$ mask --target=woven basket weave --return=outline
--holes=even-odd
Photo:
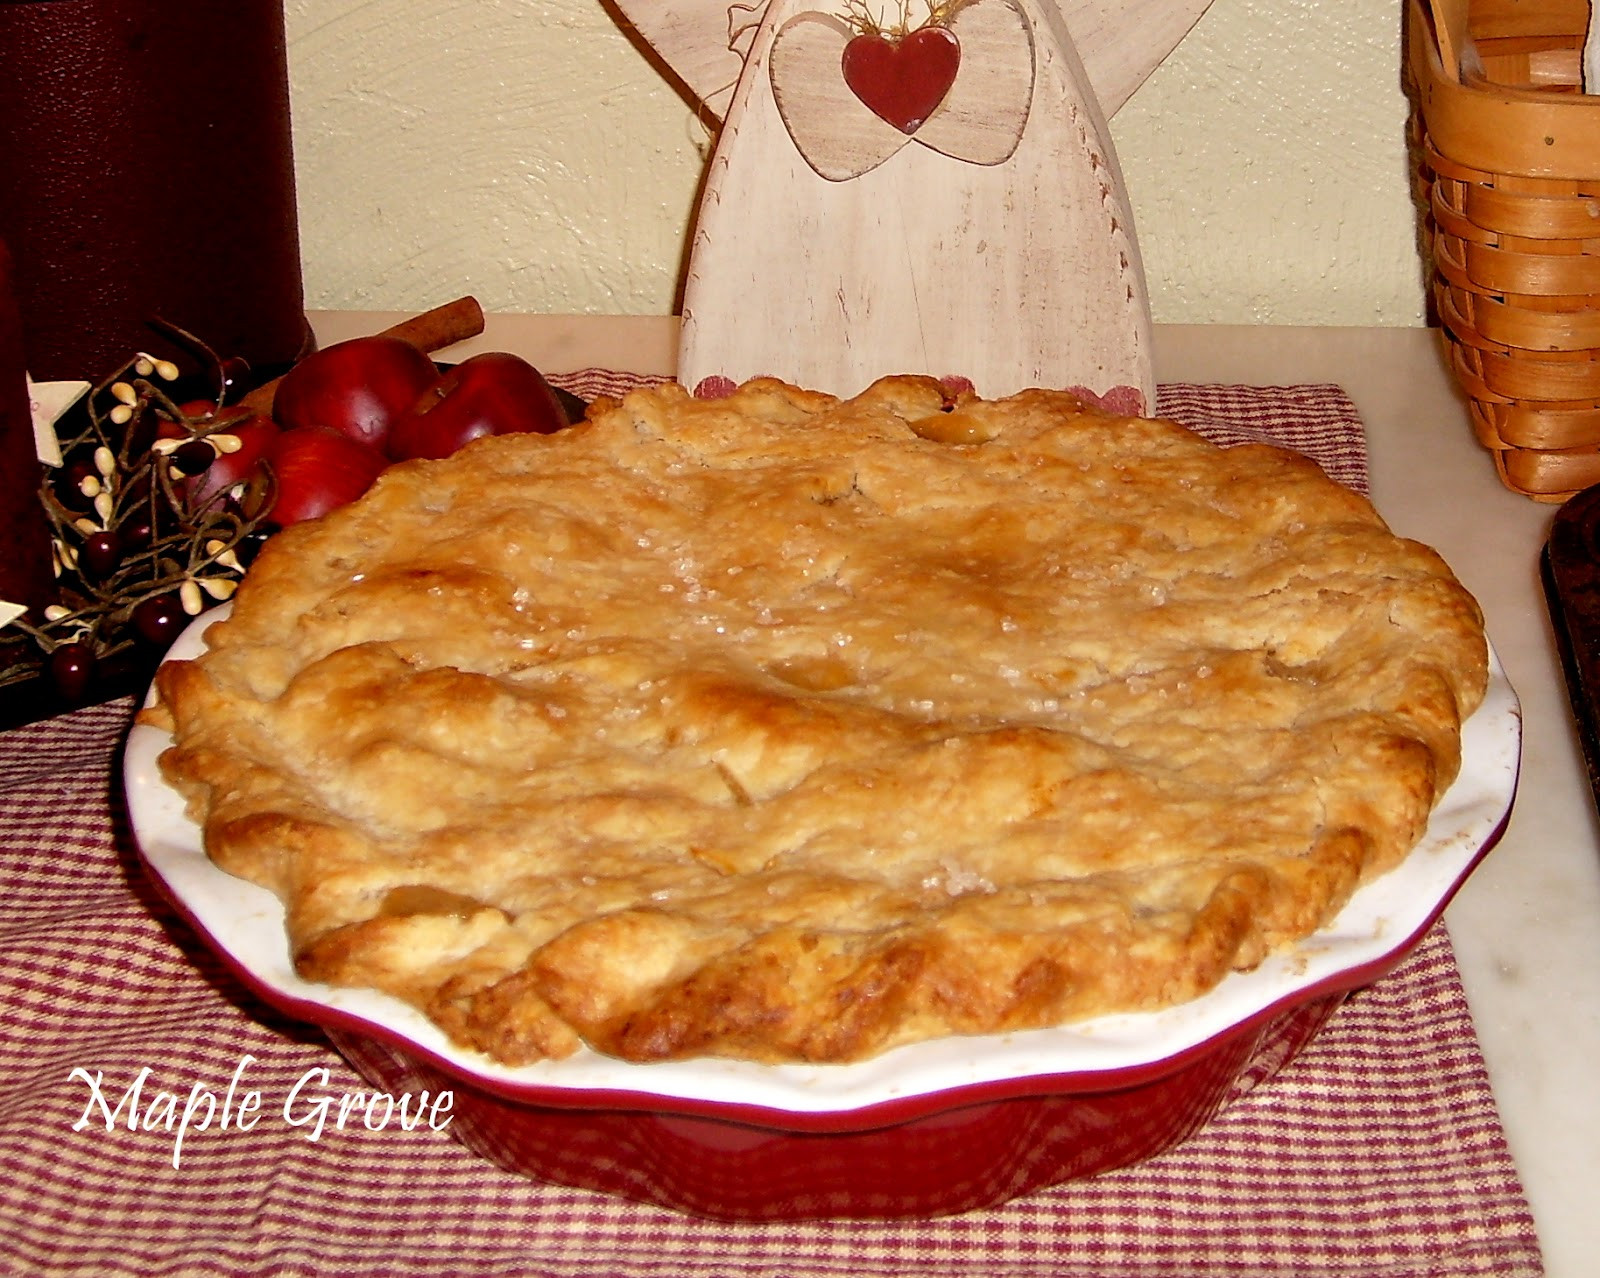
[[[1581,93],[1581,60],[1589,6],[1586,0],[1407,0],[1408,73],[1415,90],[1414,141],[1418,150],[1425,244],[1432,264],[1432,291],[1451,366],[1469,401],[1474,428],[1508,487],[1540,500],[1559,501],[1600,480],[1600,97]]]

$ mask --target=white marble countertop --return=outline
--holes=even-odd
[[[1374,502],[1396,531],[1435,545],[1484,606],[1493,643],[1524,704],[1525,742],[1520,791],[1507,834],[1454,900],[1446,916],[1513,1155],[1533,1209],[1551,1278],[1585,1278],[1600,1269],[1600,1070],[1600,833],[1540,586],[1538,558],[1555,509],[1507,491],[1472,434],[1463,405],[1438,354],[1436,333],[1417,328],[1311,328],[1166,326],[1156,329],[1158,379],[1265,385],[1324,382],[1341,385],[1359,408],[1369,436]],[[485,334],[450,351],[458,357],[480,349],[514,349],[551,373],[595,366],[670,374],[674,369],[676,321],[663,317],[491,316]],[[381,313],[321,313],[312,317],[323,342],[378,330],[400,317]]]

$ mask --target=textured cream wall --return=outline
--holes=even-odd
[[[669,313],[708,139],[683,101],[610,20],[600,0],[286,0],[307,296],[314,308],[420,309],[466,292],[497,310],[656,314]],[[1113,129],[1133,202],[1158,322],[1411,325],[1422,322],[1422,288],[1404,144],[1406,107],[1400,84],[1401,0],[1217,0],[1189,37],[1115,118]]]

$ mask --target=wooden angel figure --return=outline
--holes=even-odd
[[[868,7],[878,0],[767,0],[764,6],[721,8],[727,26],[712,35],[713,0],[637,1],[623,11],[723,125],[706,177],[685,278],[679,376],[689,386],[768,374],[841,395],[855,394],[881,374],[912,372],[967,379],[985,397],[1038,385],[1085,390],[1125,411],[1146,411],[1153,402],[1148,299],[1132,216],[1101,99],[1120,105],[1204,11],[1206,0],[1063,0],[1094,51],[1094,73],[1082,58],[1059,0],[891,0],[889,13]]]

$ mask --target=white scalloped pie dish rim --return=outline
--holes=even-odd
[[[585,1050],[565,1059],[508,1067],[453,1043],[419,1011],[376,990],[339,988],[305,982],[293,971],[281,904],[272,893],[218,869],[203,853],[199,828],[186,815],[182,799],[161,777],[157,759],[171,740],[161,729],[135,724],[124,749],[124,787],[140,857],[162,891],[238,975],[263,998],[296,1016],[336,1029],[370,1033],[502,1098],[562,1107],[649,1108],[701,1114],[763,1115],[781,1126],[835,1125],[883,1111],[927,1112],[966,1095],[1103,1090],[1144,1080],[1242,1029],[1318,997],[1354,989],[1387,970],[1419,941],[1505,827],[1516,792],[1522,735],[1520,704],[1492,650],[1489,690],[1483,704],[1464,726],[1461,773],[1436,807],[1424,838],[1401,866],[1362,887],[1329,925],[1249,972],[1234,973],[1199,999],[1158,1012],[1103,1017],[1062,1027],[989,1036],[951,1037],[900,1047],[863,1062],[841,1065],[767,1065],[709,1057],[639,1065]],[[205,629],[226,614],[226,605],[202,616],[177,639],[166,659],[190,658],[203,650]]]

